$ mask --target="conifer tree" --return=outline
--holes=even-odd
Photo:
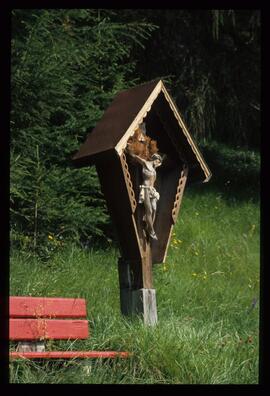
[[[27,237],[31,247],[36,247],[50,233],[87,239],[97,235],[102,236],[108,220],[106,208],[94,168],[72,169],[70,159],[100,118],[114,96],[119,91],[135,84],[136,80],[132,76],[136,61],[131,57],[132,50],[147,39],[153,29],[152,24],[114,22],[115,11],[111,10],[93,9],[53,9],[23,10],[17,9],[12,11],[11,75],[11,209],[12,236],[20,240],[22,236]]]

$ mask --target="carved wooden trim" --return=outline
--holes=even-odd
[[[205,174],[206,179],[203,181],[206,182],[210,179],[212,174],[211,173],[208,167],[202,158],[199,151],[197,146],[193,140],[187,129],[187,128],[180,115],[180,113],[175,104],[173,100],[169,94],[163,83],[162,82],[162,86],[161,91],[163,92],[166,99],[172,111],[180,126],[190,145],[192,150],[201,166]]]
[[[132,213],[134,213],[136,209],[137,205],[136,199],[131,178],[129,171],[128,163],[127,162],[125,153],[123,152],[121,156],[120,157],[121,162],[124,176],[127,189],[129,197],[132,210]]]
[[[187,178],[188,172],[188,166],[185,164],[184,163],[183,169],[181,172],[181,173],[178,184],[174,204],[172,211],[172,217],[174,224],[175,224],[179,212],[183,194]]]
[[[164,264],[166,259],[169,246],[172,234],[173,228],[174,225],[172,224],[170,228],[170,230],[166,246],[165,251],[162,262],[163,262]]]
[[[153,103],[161,91],[163,85],[161,80],[160,80],[141,109],[131,124],[128,129],[117,144],[115,148],[115,149],[118,153],[118,155],[121,155],[125,148],[129,137],[133,135],[135,131],[143,121],[147,114],[151,109]]]
[[[143,259],[144,255],[144,253],[142,241],[139,235],[137,225],[135,218],[135,217],[132,213],[132,220],[134,228],[135,231],[138,244],[141,258]]]

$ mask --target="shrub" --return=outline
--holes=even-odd
[[[224,186],[233,188],[235,190],[240,190],[244,193],[253,192],[258,193],[260,185],[260,154],[254,151],[246,150],[242,148],[234,148],[215,142],[208,142],[200,144],[200,148],[212,172],[212,181],[219,186]]]

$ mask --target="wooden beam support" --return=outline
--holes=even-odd
[[[141,262],[142,268],[143,288],[149,289],[153,288],[153,284],[152,265],[152,261],[151,244],[149,240],[146,239],[142,242],[144,242],[142,264]]]
[[[151,248],[149,242],[147,246],[148,254],[141,262],[133,263],[120,258],[118,262],[118,267],[120,290],[120,301],[121,313],[127,316],[142,315],[144,324],[154,326],[157,322],[157,315],[156,294],[155,289],[151,288],[152,282]],[[146,286],[138,288],[138,284],[134,283],[133,268],[136,267],[142,274],[142,284]]]

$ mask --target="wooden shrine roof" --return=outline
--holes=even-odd
[[[147,115],[151,108],[157,104],[161,110],[164,123],[172,130],[176,151],[179,146],[179,155],[181,156],[180,150],[184,151],[188,165],[191,170],[192,180],[206,182],[211,178],[211,173],[203,157],[186,127],[174,102],[167,90],[162,80],[155,80],[126,90],[118,93],[96,126],[88,135],[86,140],[72,159],[75,166],[80,167],[94,164],[97,161],[107,156],[105,154],[115,150],[120,156],[126,146],[127,141]]]

